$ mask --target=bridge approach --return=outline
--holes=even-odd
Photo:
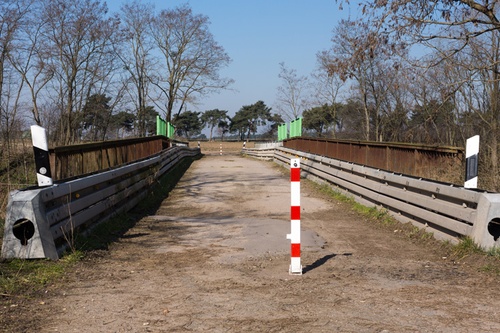
[[[41,332],[126,332],[293,332],[498,332],[500,328],[496,314],[500,305],[497,278],[477,272],[477,261],[443,256],[442,249],[431,241],[425,244],[409,241],[401,226],[381,227],[355,213],[346,203],[335,201],[307,181],[302,184],[303,276],[289,275],[289,242],[285,237],[289,230],[289,183],[288,172],[272,163],[234,155],[219,156],[214,154],[195,161],[157,211],[143,218],[106,252],[91,258],[63,282],[49,289],[34,315],[36,328]]]

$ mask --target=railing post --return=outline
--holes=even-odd
[[[49,155],[48,144],[46,132],[44,128],[34,124],[31,128],[32,139],[35,161],[37,176],[38,186],[49,186],[53,185],[53,181],[51,173]]]

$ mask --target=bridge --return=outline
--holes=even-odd
[[[213,151],[194,161],[175,188],[154,213],[146,215],[104,254],[96,254],[56,288],[49,288],[44,303],[30,319],[37,331],[119,332],[123,331],[166,332],[208,331],[221,332],[445,332],[498,331],[500,327],[495,315],[500,304],[496,290],[497,280],[477,272],[465,258],[443,258],[437,246],[416,244],[403,236],[403,227],[380,228],[351,210],[348,204],[333,199],[308,182],[303,182],[301,203],[303,276],[288,275],[290,241],[285,236],[290,230],[290,184],[288,170],[279,166],[291,157],[302,157],[303,177],[320,178],[311,172],[326,171],[314,160],[319,158],[322,167],[349,167],[348,177],[361,173],[354,164],[283,147],[247,148],[245,158],[242,154]],[[407,192],[419,178],[408,177]],[[363,177],[375,181],[375,173]],[[382,174],[388,184],[395,181]],[[432,182],[434,186],[451,186]],[[271,158],[277,163],[261,160]]]
[[[242,147],[243,154],[262,159],[272,160],[279,165],[289,168],[290,159],[294,157],[302,159],[302,176],[331,187],[336,191],[352,197],[364,205],[384,211],[404,223],[411,223],[440,239],[456,242],[467,236],[484,249],[495,248],[500,234],[500,194],[468,189],[442,181],[462,175],[463,151],[449,147],[430,147],[400,144],[392,144],[299,138],[294,138],[278,144],[261,145],[257,148]],[[166,142],[164,137],[159,137],[125,140],[55,149],[51,158],[54,175],[62,180],[50,187],[21,190],[13,193],[9,199],[2,251],[3,258],[46,258],[57,259],[67,246],[68,235],[130,209],[145,197],[151,184],[155,183],[165,173],[186,158],[201,156],[199,147],[190,148],[185,144]]]

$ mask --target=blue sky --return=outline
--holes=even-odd
[[[275,108],[276,88],[282,84],[278,76],[280,62],[284,62],[287,68],[295,69],[299,75],[308,75],[316,68],[316,55],[319,51],[327,49],[331,46],[332,31],[339,20],[349,15],[349,9],[339,10],[336,0],[250,0],[246,1],[234,0],[196,0],[184,1],[170,0],[156,1],[148,1],[154,4],[157,10],[172,8],[188,3],[195,14],[203,14],[209,17],[211,24],[209,29],[218,43],[222,45],[232,60],[229,66],[221,72],[222,76],[232,78],[235,82],[232,87],[235,91],[223,91],[205,98],[195,107],[189,107],[193,111],[203,111],[217,108],[223,110],[228,110],[231,116],[243,106],[252,104],[262,99],[267,106]],[[116,12],[124,1],[108,1],[109,11]]]

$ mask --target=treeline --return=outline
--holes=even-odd
[[[500,123],[500,22],[498,18],[498,1],[383,1],[367,0],[354,3],[348,1],[336,0],[340,7],[350,7],[350,19],[340,21],[333,30],[330,48],[317,53],[318,71],[309,76],[298,76],[295,70],[282,65],[280,76],[283,83],[277,92],[284,112],[292,118],[302,114],[304,125],[312,135],[364,140],[408,142],[438,145],[465,146],[466,138],[480,134],[480,187],[495,191],[500,189],[500,165],[499,161]]]
[[[52,145],[67,145],[85,140],[94,141],[119,136],[144,136],[154,134],[155,114],[162,114],[169,121],[186,109],[188,103],[193,103],[202,96],[226,87],[233,81],[218,74],[231,60],[223,48],[214,39],[209,29],[208,17],[193,13],[188,5],[157,11],[152,5],[136,1],[125,3],[117,13],[109,13],[105,2],[100,0],[0,0],[0,132],[4,146],[25,130],[28,124],[37,124],[46,128]]]
[[[306,134],[334,138],[423,143],[437,145],[464,146],[466,138],[479,134],[481,138],[481,167],[488,178],[483,177],[482,187],[494,190],[500,189],[500,26],[496,1],[362,1],[352,5],[350,19],[340,21],[334,28],[330,45],[323,50],[316,50],[317,70],[304,77],[281,62],[279,76],[281,80],[273,110],[261,101],[243,107],[230,117],[234,110],[207,110],[203,112],[190,109],[201,96],[229,87],[233,80],[220,76],[220,70],[229,65],[231,59],[210,33],[208,17],[193,13],[189,5],[157,11],[152,5],[138,1],[126,2],[117,13],[110,13],[102,0],[0,0],[0,134],[2,138],[1,158],[8,161],[15,140],[21,138],[29,123],[39,124],[48,130],[51,145],[65,145],[78,142],[130,136],[147,136],[155,133],[155,118],[157,114],[176,125],[177,135],[195,137],[207,127],[211,136],[237,135],[242,139],[252,135],[267,133],[274,138],[277,124],[302,116]],[[349,7],[349,1],[338,0],[339,7]]]

